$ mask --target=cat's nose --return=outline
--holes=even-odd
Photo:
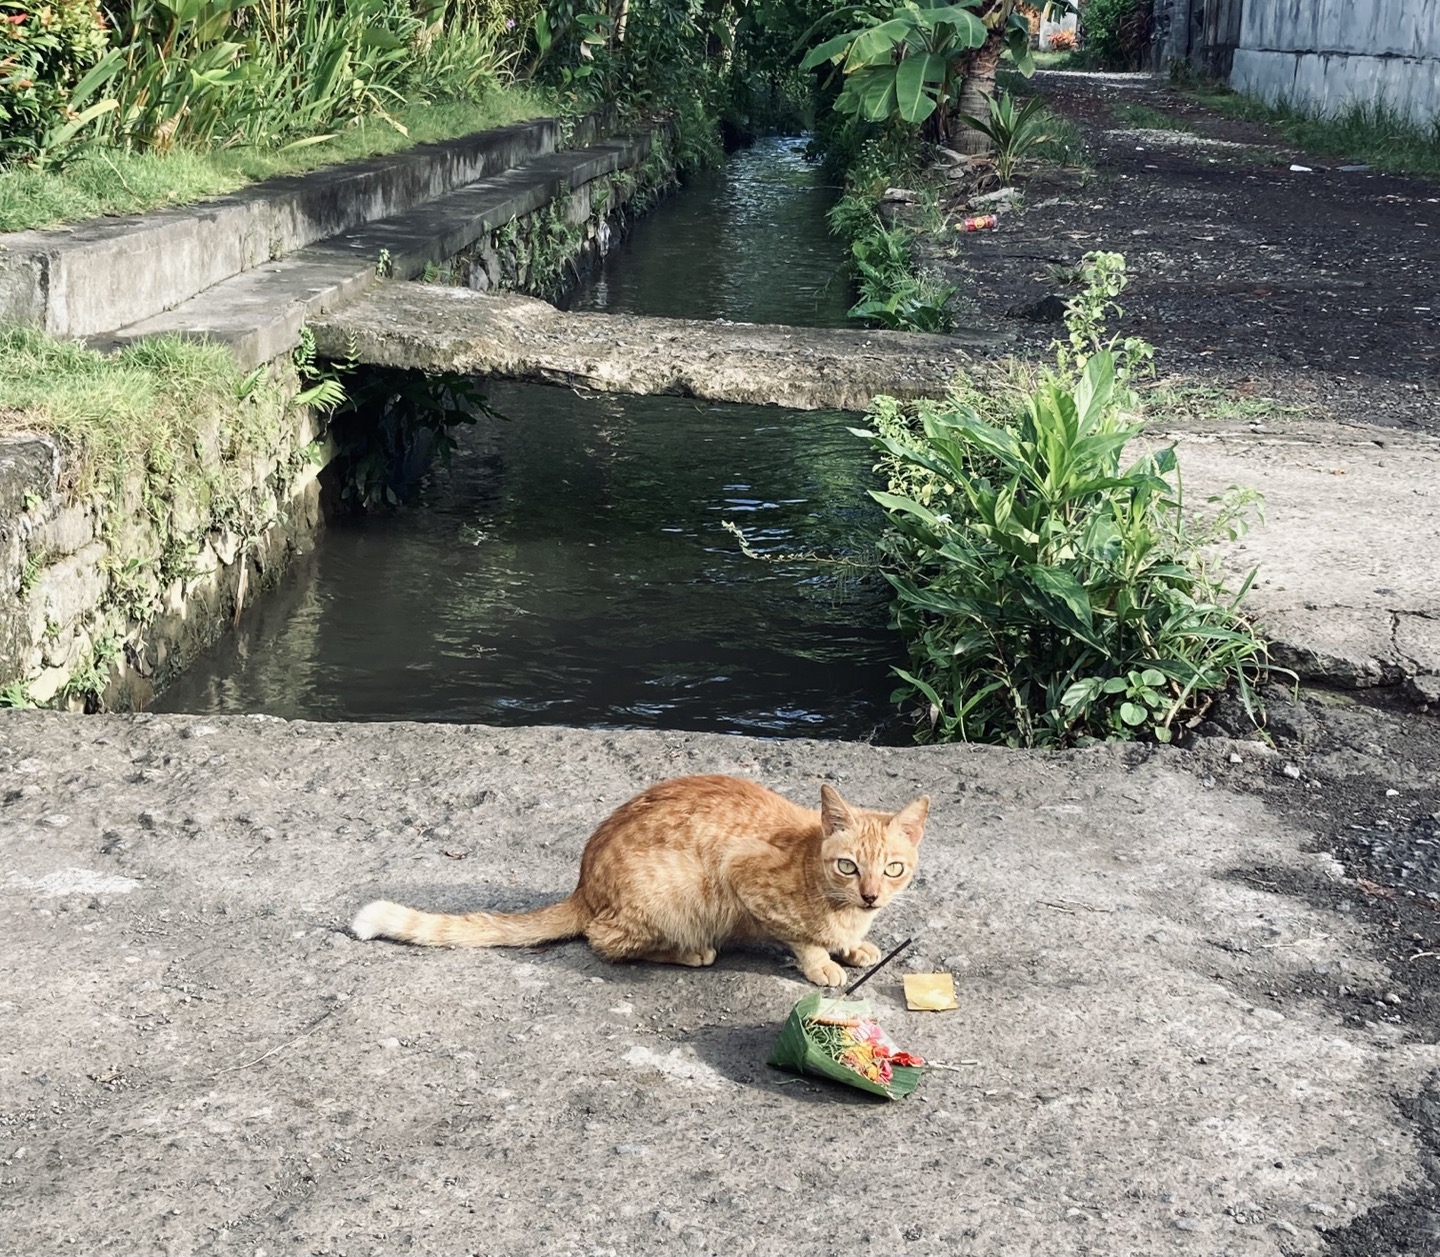
[[[878,894],[868,893],[862,893],[861,897],[867,906],[875,903],[878,898]]]

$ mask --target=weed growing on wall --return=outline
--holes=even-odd
[[[827,215],[832,232],[850,242],[850,269],[859,290],[859,299],[849,312],[850,316],[893,329],[942,333],[953,329],[954,319],[949,303],[956,289],[925,274],[915,264],[912,233],[906,226],[882,222],[879,212],[879,199],[890,178],[901,178],[905,172],[902,164],[911,158],[882,142],[867,144],[855,156],[847,178],[846,191]],[[899,174],[894,163],[902,162]]]
[[[285,388],[264,370],[241,376],[226,348],[172,337],[150,338],[107,358],[76,343],[52,340],[34,329],[11,328],[0,332],[0,393],[8,402],[0,421],[9,430],[49,433],[62,446],[67,479],[60,489],[65,499],[97,506],[101,536],[115,543],[114,558],[102,565],[106,585],[98,620],[116,630],[148,623],[159,609],[167,584],[195,574],[198,551],[206,533],[229,532],[242,555],[281,515],[290,483],[255,483],[256,467],[283,456],[296,431]],[[59,697],[97,703],[118,648],[114,630],[94,640]],[[22,568],[19,595],[25,597],[48,556],[31,553]]]
[[[1234,683],[1253,718],[1261,718],[1255,688],[1267,665],[1266,648],[1238,606],[1250,580],[1231,591],[1203,554],[1206,542],[1243,529],[1243,498],[1224,503],[1210,532],[1197,536],[1185,520],[1174,447],[1124,457],[1140,431],[1129,381],[1149,360],[1145,343],[1104,337],[1103,317],[1124,285],[1123,257],[1094,253],[1085,259],[1086,291],[1071,303],[1067,341],[1056,344],[1056,366],[1035,374],[1018,367],[1008,386],[986,395],[961,389],[947,399],[907,408],[888,398],[876,399],[868,432],[888,486],[872,495],[886,512],[891,529],[882,545],[884,572],[895,591],[894,620],[909,642],[910,660],[897,701],[919,700],[919,739],[998,742],[1020,746],[1063,746],[1090,739],[1175,739],[1197,721],[1216,692]]]
[[[416,484],[435,460],[448,468],[456,443],[453,433],[457,427],[475,424],[480,416],[495,414],[472,378],[448,373],[431,374],[405,369],[367,368],[346,373],[346,399],[332,417],[331,433],[338,450],[329,472],[339,486],[339,498],[349,510],[360,513],[399,505],[408,488]]]

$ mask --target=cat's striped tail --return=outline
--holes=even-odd
[[[510,914],[475,913],[460,915],[428,913],[386,901],[374,901],[361,908],[351,925],[353,936],[362,940],[383,937],[420,945],[474,947],[531,945],[571,938],[581,934],[588,914],[576,893],[566,899],[530,912]]]

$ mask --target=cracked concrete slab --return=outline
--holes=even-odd
[[[8,1251],[50,1252],[918,1253],[1298,1254],[1417,1176],[1421,1150],[1395,1099],[1417,1094],[1438,1057],[1387,1017],[1388,976],[1354,917],[1285,896],[1236,871],[1265,867],[1304,881],[1342,878],[1334,859],[1307,852],[1308,831],[1252,792],[1281,766],[1263,745],[1211,741],[1195,752],[1111,746],[1053,756],[968,747],[910,749],[668,733],[289,723],[266,718],[78,717],[0,713],[0,896],[7,924],[0,964],[0,1123],[4,1128],[0,1234]],[[927,791],[935,800],[917,881],[879,921],[879,942],[915,935],[914,968],[952,971],[963,1007],[957,1015],[906,1013],[894,977],[875,979],[873,997],[894,1039],[943,1064],[908,1101],[889,1104],[772,1071],[762,1063],[789,1007],[809,989],[778,948],[731,951],[710,971],[605,964],[578,943],[531,950],[429,951],[349,938],[343,927],[355,907],[378,893],[435,908],[528,907],[569,891],[587,832],[644,783],[697,770],[752,776],[805,802],[829,779],[858,801],[887,806]],[[1370,992],[1371,1021],[1343,1020],[1326,991]]]
[[[370,365],[492,376],[610,392],[691,396],[716,401],[810,409],[864,410],[878,392],[904,398],[943,395],[949,379],[966,365],[969,352],[1001,343],[1004,337],[989,333],[949,335],[765,325],[561,311],[542,301],[512,293],[479,293],[467,289],[410,283],[382,285],[313,326],[321,353]]]
[[[1197,506],[1235,484],[1263,493],[1263,516],[1240,541],[1224,547],[1227,564],[1237,578],[1258,565],[1259,575],[1246,601],[1275,643],[1275,659],[1307,679],[1357,687],[1395,684],[1440,673],[1440,496],[1440,439],[1420,434],[1308,421],[1268,432],[1198,427],[1173,432],[1151,431],[1150,441],[1176,440],[1187,500]]]

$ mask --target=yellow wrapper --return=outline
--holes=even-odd
[[[952,974],[947,973],[915,974],[904,975],[904,988],[907,1008],[918,1011],[940,1011],[958,1009]]]

